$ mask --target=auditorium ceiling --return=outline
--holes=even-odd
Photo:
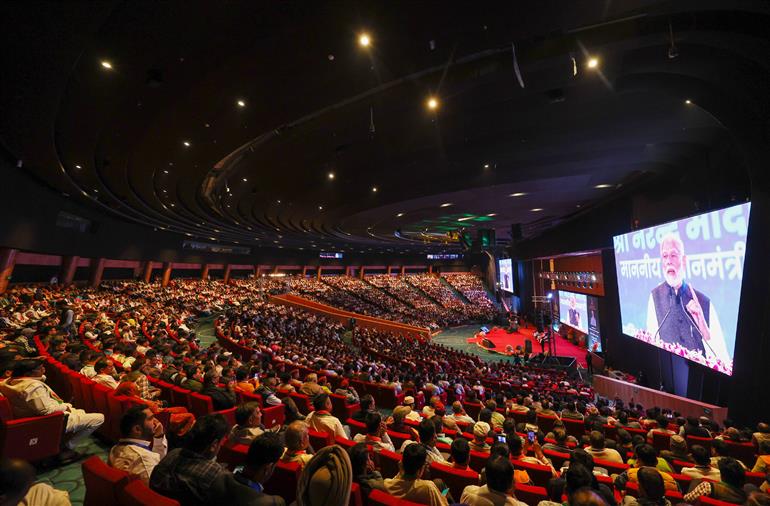
[[[491,227],[502,242],[510,238],[511,224],[519,224],[529,237],[656,177],[733,156],[729,132],[701,101],[713,87],[729,88],[733,67],[767,66],[767,4],[743,2],[744,11],[724,13],[735,2],[565,1],[508,2],[506,8],[484,9],[470,2],[317,2],[273,1],[6,2],[0,9],[3,42],[0,87],[0,141],[5,154],[29,174],[66,197],[122,219],[179,234],[180,239],[275,248],[391,252],[456,251],[458,234]]]

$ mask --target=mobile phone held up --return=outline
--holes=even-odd
[[[530,444],[534,443],[535,439],[535,432],[533,431],[529,431],[527,434],[527,438]]]

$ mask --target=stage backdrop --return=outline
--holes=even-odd
[[[615,262],[617,274],[623,333],[644,341],[727,374],[731,375],[741,289],[750,204],[747,203],[719,210],[614,237]],[[669,286],[678,286],[683,281],[682,289],[670,291]],[[665,237],[666,247],[660,248]]]

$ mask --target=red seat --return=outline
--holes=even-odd
[[[725,440],[729,456],[730,456],[744,463],[747,467],[752,468],[756,461],[755,448],[752,442],[738,443]]]
[[[764,483],[766,475],[765,473],[757,472],[748,472],[748,470],[745,474],[746,482],[754,485],[760,487]]]
[[[357,444],[356,442],[350,439],[340,437],[336,437],[334,440],[334,444],[336,444],[342,447],[347,450],[351,448]]]
[[[715,499],[705,496],[701,496],[696,502],[696,506],[735,506],[735,504]]]
[[[311,429],[308,429],[310,443],[313,449],[317,451],[326,446],[333,444],[334,438],[332,434],[327,432],[322,432]]]
[[[516,483],[515,486],[515,495],[518,500],[530,505],[535,505],[544,500],[548,500],[547,490],[541,486],[534,486]]]
[[[686,435],[686,439],[689,449],[694,445],[699,445],[705,447],[710,453],[711,449],[713,440],[710,438],[699,437],[690,435]]]
[[[304,394],[299,393],[295,392],[290,392],[289,397],[293,399],[299,411],[304,415],[310,414],[309,413],[314,410],[310,401],[310,397]]]
[[[538,414],[537,417],[537,427],[545,433],[552,432],[553,428],[555,422],[558,418],[554,416]]]
[[[470,452],[469,466],[475,471],[479,473],[485,466],[489,458],[490,453],[486,452],[480,452],[472,450]]]
[[[480,403],[466,402],[463,406],[467,414],[474,420],[478,420],[478,416],[481,410],[484,406]]]
[[[362,493],[360,487],[358,483],[351,483],[351,492],[349,500],[348,506],[363,506],[363,500]]]
[[[402,460],[402,455],[385,449],[383,449],[376,453],[374,458],[380,462],[377,462],[383,478],[393,478],[400,472],[399,465]]]
[[[228,424],[228,428],[232,428],[236,424],[235,415],[235,411],[237,407],[227,409],[223,410],[214,412],[211,414],[216,414],[221,415],[225,418]]]
[[[283,425],[285,418],[285,408],[283,404],[279,405],[266,407],[262,410],[262,422],[265,427],[270,428],[277,425]]]
[[[0,396],[0,455],[7,458],[17,458],[33,462],[39,461],[56,455],[60,452],[62,439],[64,431],[64,414],[59,412],[37,417],[13,418],[11,405],[5,397]]]
[[[243,444],[229,445],[226,442],[221,445],[217,457],[217,461],[227,466],[231,471],[235,467],[244,464],[247,457],[249,446]]]
[[[82,382],[80,380],[80,374],[67,370],[65,372],[68,386],[71,393],[72,404],[76,407],[84,409],[83,388]]]
[[[671,434],[661,432],[657,431],[652,431],[652,446],[656,448],[659,451],[670,450],[670,444]]]
[[[93,398],[94,408],[94,412],[102,413],[105,417],[105,423],[101,425],[97,431],[101,435],[110,439],[112,436],[110,429],[111,423],[110,419],[111,415],[108,400],[108,396],[113,394],[114,390],[103,385],[94,383],[91,387],[91,391]]]
[[[395,497],[380,490],[373,490],[367,499],[367,504],[371,506],[419,506],[419,503],[416,503]]]
[[[692,462],[687,462],[679,460],[673,459],[670,462],[671,466],[674,470],[675,473],[681,473],[682,468],[687,467],[693,467],[695,464]]]
[[[629,495],[633,497],[639,497],[639,486],[637,482],[627,481],[625,489],[626,495]],[[669,499],[672,504],[683,501],[683,496],[680,492],[671,490],[665,490],[665,497]]]
[[[241,403],[252,402],[258,402],[261,408],[263,405],[263,400],[261,395],[238,390],[237,395]]]
[[[609,474],[621,474],[625,471],[631,467],[627,464],[619,463],[602,459],[594,459],[595,467],[602,467],[608,470]]]
[[[128,482],[130,476],[127,472],[113,468],[109,466],[97,456],[93,456],[86,460],[82,464],[82,472],[86,489],[84,506],[98,506],[119,504],[119,499],[121,489],[124,484]]]
[[[172,392],[175,385],[166,382],[161,380],[157,380],[153,386],[159,388],[161,392],[159,399],[166,401],[170,406],[173,400],[172,397]]]
[[[121,494],[118,494],[120,506],[180,506],[179,502],[161,495],[152,490],[140,480],[133,480],[123,487]]]
[[[693,478],[687,475],[679,474],[675,474],[671,474],[672,478],[674,478],[679,486],[680,490],[684,491],[688,491]]]
[[[213,412],[213,405],[211,397],[193,392],[189,394],[191,412],[195,414],[196,418],[200,417]]]
[[[519,460],[512,460],[515,469],[526,470],[532,481],[536,486],[545,487],[553,475],[551,468],[548,466],[523,462]]]
[[[585,424],[583,420],[579,420],[567,418],[562,418],[567,434],[577,438],[579,442],[581,438],[585,433]]]
[[[393,409],[397,406],[401,405],[405,396],[403,392],[399,394],[395,394],[395,387],[381,386],[379,387],[380,393],[380,400],[378,404],[380,406],[389,409]]]
[[[543,453],[546,457],[550,459],[554,466],[557,470],[563,467],[565,462],[570,460],[570,453],[564,453],[551,450],[544,449]]]
[[[171,406],[179,406],[187,408],[189,410],[191,409],[191,405],[189,396],[191,392],[183,388],[174,385],[171,389]]]
[[[347,404],[347,399],[344,395],[330,394],[330,398],[332,402],[332,414],[340,420],[346,420],[351,417],[354,412],[360,410],[360,403],[351,404]]]
[[[350,436],[352,439],[356,435],[360,433],[362,434],[366,434],[366,426],[364,423],[354,420],[351,418],[346,420],[345,424],[350,427]]]
[[[404,442],[408,440],[412,440],[411,434],[407,434],[390,430],[387,430],[387,434],[391,439],[393,443],[395,448],[400,449]]]
[[[120,420],[125,412],[138,402],[127,396],[118,396],[111,393],[107,397],[108,406],[110,413],[109,418],[105,421],[105,425],[108,425],[107,433],[107,437],[113,440],[117,440],[121,437],[120,424]]]
[[[479,484],[479,474],[471,469],[464,470],[455,468],[449,465],[442,464],[437,462],[430,463],[431,479],[440,478],[447,484],[453,497],[458,500],[462,494],[462,492],[466,486]]]
[[[273,474],[270,478],[264,485],[264,490],[266,494],[277,495],[283,498],[288,505],[295,500],[297,486],[301,472],[300,464],[298,462],[286,463],[280,461],[276,463]]]

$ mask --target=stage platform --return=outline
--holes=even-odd
[[[535,329],[531,327],[529,328],[520,328],[517,332],[511,333],[502,328],[494,327],[485,335],[477,334],[467,339],[468,344],[476,344],[479,348],[496,353],[505,355],[506,346],[510,345],[514,349],[518,346],[524,348],[526,339],[532,340],[532,350],[534,354],[540,353],[540,345],[533,336]],[[556,340],[555,342],[556,346],[555,355],[573,357],[583,368],[587,365],[585,360],[586,350],[570,342],[557,334],[553,334]],[[491,349],[483,346],[482,341],[485,337],[495,344],[495,348]]]

